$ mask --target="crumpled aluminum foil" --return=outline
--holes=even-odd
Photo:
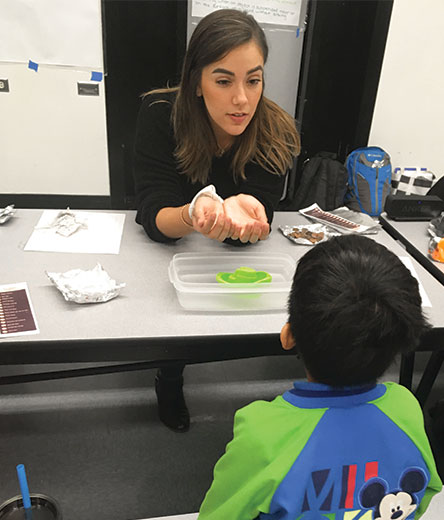
[[[290,240],[300,245],[314,245],[326,241],[331,237],[340,234],[332,232],[332,230],[321,224],[309,224],[305,225],[298,225],[294,226],[288,225],[283,225],[279,226],[279,230]]]
[[[444,238],[444,211],[441,215],[431,220],[428,227],[428,231],[431,236],[434,237]]]
[[[87,229],[87,224],[85,220],[80,219],[76,213],[68,208],[59,212],[56,217],[50,225],[44,226],[36,228],[37,229],[55,229],[56,233],[57,233],[65,237],[67,237],[71,235],[80,229]]]
[[[63,295],[66,301],[72,301],[80,304],[87,303],[100,303],[108,301],[119,295],[121,289],[125,287],[126,283],[118,283],[112,279],[99,263],[93,269],[89,270],[74,269],[64,273],[46,272],[48,277],[55,285]]]
[[[4,208],[0,208],[0,224],[3,224],[9,220],[13,215],[15,211],[14,206],[15,205],[10,205]]]

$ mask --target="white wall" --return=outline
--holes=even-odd
[[[395,0],[391,20],[369,141],[369,145],[381,146],[391,155],[393,167],[426,167],[438,177],[444,176],[444,0]]]
[[[77,91],[77,81],[88,82],[92,73],[59,68],[40,67],[37,73],[21,64],[0,63],[0,79],[9,79],[10,93],[0,93],[0,193],[92,195],[109,195],[109,183],[104,88],[103,81],[99,85],[100,96],[78,96]]]
[[[110,195],[106,126],[104,82],[98,82],[100,96],[79,96],[77,90],[77,82],[90,82],[91,70],[40,64],[37,72],[28,68],[27,63],[7,61],[18,57],[6,56],[3,46],[0,67],[0,79],[8,79],[10,92],[0,92],[0,193],[89,195],[106,196]],[[1,6],[0,12],[13,21],[17,19],[14,9],[34,5],[35,9],[23,10],[22,28],[24,41],[33,33],[26,52],[31,53],[41,40],[48,48],[41,46],[49,56],[52,49],[54,55],[61,56],[67,54],[69,39],[57,34],[65,47],[58,48],[56,36],[51,37],[46,26],[51,13],[61,15],[66,23],[71,23],[65,15],[69,0],[63,0],[63,5],[57,0],[45,0],[43,6],[55,8],[46,10],[47,16],[42,18],[36,4],[28,3],[28,0],[10,1]],[[100,2],[96,0],[83,0],[82,4],[76,4],[79,15],[78,24],[82,19],[82,13],[90,11],[96,16],[85,18],[88,35],[79,30],[82,42],[86,45],[90,42],[100,46],[98,53],[99,69],[96,62],[93,70],[103,70],[102,32],[100,14]],[[73,39],[71,44],[76,52],[80,52]],[[7,36],[2,32],[0,42]]]

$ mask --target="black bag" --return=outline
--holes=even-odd
[[[336,154],[325,152],[318,152],[315,156],[305,161],[303,166],[300,183],[298,188],[292,205],[292,209],[298,210],[309,206],[316,202],[325,212],[343,206],[347,183],[348,173],[346,168],[341,162],[336,159]]]

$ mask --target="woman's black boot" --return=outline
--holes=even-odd
[[[179,432],[185,432],[189,430],[190,422],[189,412],[185,402],[183,391],[183,376],[181,375],[170,377],[166,375],[160,368],[155,379],[155,387],[157,398],[159,419],[168,427],[174,431]]]

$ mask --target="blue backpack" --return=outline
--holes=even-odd
[[[392,168],[389,155],[382,149],[378,147],[362,147],[351,152],[348,156],[346,162],[346,167],[348,171],[348,181],[347,192],[345,198],[345,204],[351,209],[360,212],[366,213],[372,216],[377,216],[383,211],[386,198],[391,190],[391,186]]]

